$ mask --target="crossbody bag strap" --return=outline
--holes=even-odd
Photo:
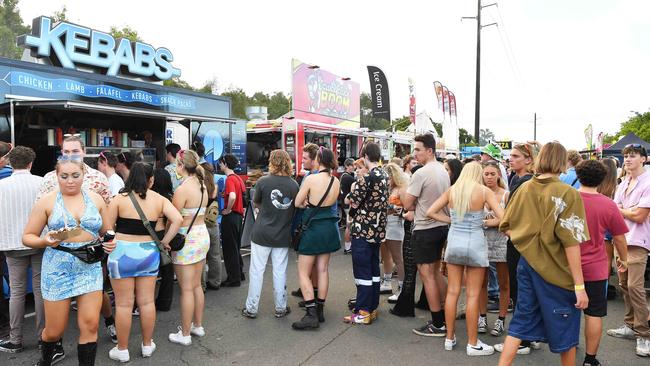
[[[187,233],[189,234],[196,219],[202,207],[201,207],[204,194],[204,190],[202,188],[201,193],[201,198],[199,206],[188,228]]]
[[[163,246],[154,230],[151,226],[150,223],[136,199],[132,190],[128,195],[132,202],[144,226],[147,230],[149,234],[159,248],[162,248]]]
[[[331,177],[330,182],[327,188],[325,193],[318,203],[316,207],[314,208],[320,208],[324,201],[327,197],[330,191],[333,184],[334,178],[335,177]],[[315,211],[309,218],[306,223],[305,226],[305,227],[309,226],[310,221],[311,221],[315,214]]]

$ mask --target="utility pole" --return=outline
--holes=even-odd
[[[536,132],[537,123],[536,112],[534,114],[534,122],[533,120],[534,128],[534,136],[533,141],[537,141]]]
[[[481,22],[481,9],[491,6],[498,6],[497,3],[493,3],[483,6],[481,4],[481,0],[477,0],[477,15],[474,17],[462,17],[461,20],[466,19],[475,19],[477,22],[477,32],[476,55],[476,80],[475,103],[475,124],[474,137],[477,144],[479,143],[480,127],[480,73],[481,39],[481,28],[493,25],[497,25],[497,23],[491,23],[483,26]]]

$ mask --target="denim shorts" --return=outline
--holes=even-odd
[[[552,353],[564,353],[579,344],[581,313],[575,306],[576,300],[575,293],[546,282],[527,262],[523,256],[519,260],[517,269],[518,291],[518,300],[515,311],[508,330],[509,335],[522,340],[531,341],[541,341],[549,344]]]

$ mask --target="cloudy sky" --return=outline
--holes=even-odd
[[[457,95],[459,125],[473,132],[474,116],[476,26],[473,20],[460,21],[461,17],[476,15],[477,0],[375,1],[266,1],[260,0],[211,2],[191,0],[177,1],[105,1],[103,8],[93,1],[73,0],[19,0],[21,14],[26,22],[39,15],[50,15],[66,5],[70,20],[106,32],[112,26],[128,25],[138,31],[142,39],[156,47],[166,46],[174,53],[174,65],[182,69],[182,78],[198,88],[207,80],[217,77],[221,91],[233,85],[250,92],[290,92],[290,62],[294,57],[359,82],[363,91],[370,91],[365,65],[375,65],[383,69],[389,81],[392,113],[395,117],[408,114],[408,77],[416,82],[418,112],[425,110],[439,117],[432,81],[439,80]],[[594,137],[599,131],[614,133],[633,111],[647,111],[650,107],[650,17],[650,1],[634,0],[544,0],[498,0],[498,6],[483,9],[483,24],[497,22],[500,26],[484,28],[482,49],[481,127],[494,131],[498,139],[532,140],[534,112],[538,117],[538,137],[540,141],[558,140],[571,148],[585,147],[584,128],[593,123]]]

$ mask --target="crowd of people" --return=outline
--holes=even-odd
[[[273,270],[274,316],[280,318],[291,314],[286,285],[290,249],[296,250],[299,289],[290,294],[303,298],[304,315],[291,326],[298,331],[318,328],[325,321],[330,255],[342,248],[351,258],[356,293],[342,322],[367,326],[378,320],[381,294],[389,294],[390,314],[412,318],[416,307],[430,311],[431,320],[413,330],[416,335],[445,338],[441,348],[450,352],[457,346],[455,321],[464,317],[467,325],[467,356],[483,356],[501,352],[499,365],[511,365],[516,355],[526,355],[546,342],[564,365],[575,365],[582,313],[585,320],[585,366],[600,365],[597,357],[608,300],[617,290],[607,282],[615,273],[626,305],[622,327],[606,331],[609,336],[636,340],[635,354],[650,357],[650,331],[644,279],[650,244],[650,173],[644,169],[648,152],[639,144],[624,147],[622,168],[617,159],[586,160],[556,142],[515,144],[506,162],[498,145],[487,144],[480,155],[462,161],[452,155],[440,162],[432,134],[415,136],[412,156],[384,161],[378,144],[366,142],[357,160],[347,159],[339,176],[336,156],[330,149],[312,144],[304,146],[301,167],[294,167],[286,150],[273,150],[269,156],[269,173],[257,181],[248,205],[245,184],[235,172],[239,161],[228,153],[219,160],[219,168],[226,176],[221,207],[211,166],[202,159],[205,148],[197,142],[188,151],[173,143],[166,147],[168,166],[156,169],[122,154],[100,153],[97,171],[84,163],[85,146],[77,136],[66,137],[55,170],[42,178],[29,173],[36,154],[28,147],[0,145],[0,159],[9,160],[12,170],[0,180],[0,250],[6,256],[11,286],[9,338],[0,342],[0,352],[21,352],[27,268],[31,267],[41,365],[50,365],[65,357],[61,339],[68,322],[72,299],[76,300],[79,336],[77,353],[80,365],[94,365],[100,314],[115,345],[108,356],[115,361],[129,362],[128,341],[134,313],[139,315],[142,331],[141,356],[150,357],[156,349],[153,337],[157,311],[170,311],[175,277],[180,287],[180,327],[168,337],[170,342],[189,347],[193,338],[207,335],[203,325],[204,291],[222,287],[239,287],[246,278],[240,246],[246,206],[254,210],[247,295],[241,313],[245,318],[257,319],[265,269],[270,256]],[[478,337],[489,332],[494,337],[507,334],[504,343],[489,345]],[[415,303],[416,273],[423,283],[419,302]],[[491,328],[487,322],[488,311],[499,314]],[[226,279],[222,281],[222,254]],[[293,179],[302,170],[300,183]]]

